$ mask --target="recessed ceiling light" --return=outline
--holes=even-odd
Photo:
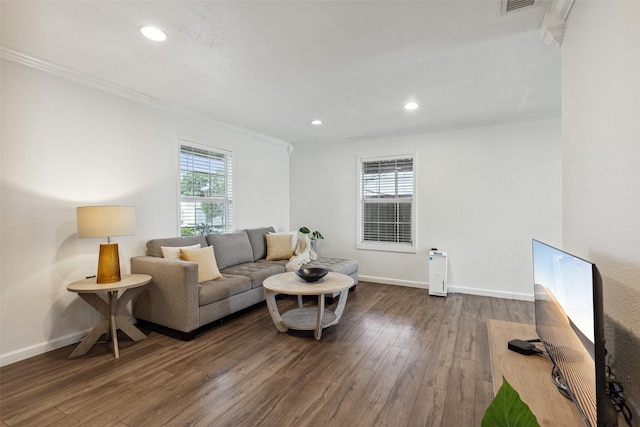
[[[410,102],[406,104],[405,104],[404,108],[407,110],[414,110],[418,108],[420,106],[416,103],[414,102]]]
[[[152,26],[145,26],[140,29],[140,30],[143,35],[149,39],[155,41],[162,41],[166,40],[167,36],[166,35],[163,31],[156,27]]]
[[[320,120],[316,119],[309,122],[313,125],[321,125],[323,122]]]

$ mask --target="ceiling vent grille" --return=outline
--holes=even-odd
[[[501,11],[503,14],[515,11],[524,8],[529,7],[534,5],[535,0],[502,0],[502,6]]]

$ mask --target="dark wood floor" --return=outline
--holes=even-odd
[[[73,345],[0,368],[0,414],[2,425],[119,426],[429,426],[477,426],[493,395],[486,327],[486,320],[491,318],[526,323],[533,323],[533,303],[459,294],[431,298],[426,290],[361,282],[350,296],[341,323],[324,331],[321,341],[316,341],[311,332],[277,332],[264,305],[199,334],[193,341],[183,342],[150,330],[148,339],[137,343],[122,339],[120,359],[114,360],[107,343],[95,345],[86,356],[68,360]],[[295,307],[295,300],[289,297],[278,301],[281,308]]]

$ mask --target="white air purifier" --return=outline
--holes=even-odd
[[[433,250],[429,252],[429,295],[441,296],[446,297],[447,295],[447,253]]]

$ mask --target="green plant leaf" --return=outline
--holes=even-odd
[[[300,232],[304,234],[309,234],[310,232],[309,228],[303,226],[303,227],[300,228],[299,231]]]
[[[539,423],[527,404],[523,402],[518,393],[508,382],[503,376],[503,383],[493,400],[485,412],[481,425],[483,427],[540,427]]]

